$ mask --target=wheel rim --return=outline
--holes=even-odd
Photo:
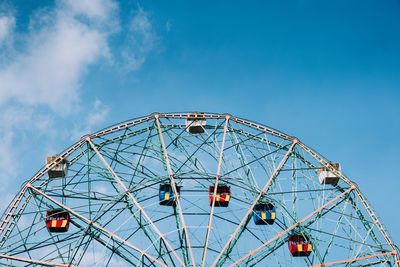
[[[49,178],[48,171],[55,168],[55,163],[48,164],[29,181],[11,203],[3,217],[0,230],[1,238],[0,263],[12,266],[28,266],[34,264],[53,266],[291,266],[351,265],[355,263],[359,266],[399,266],[398,256],[388,234],[357,186],[321,156],[295,138],[268,127],[226,114],[179,113],[175,114],[156,114],[119,124],[88,136],[58,156],[58,160],[69,159],[68,173],[62,178]],[[45,225],[46,212],[52,209],[64,209],[71,217],[69,229],[64,233],[51,233]],[[253,222],[254,208],[259,203],[272,203],[277,210],[272,224],[257,225]],[[293,257],[288,244],[289,236],[301,233],[312,248],[309,254],[305,251],[299,252],[307,255]],[[179,195],[171,205],[160,205],[160,184],[170,185],[169,197]],[[321,184],[319,177],[324,170],[339,178],[336,184]],[[225,201],[227,196],[217,190],[225,186],[231,189],[225,208],[217,197],[210,198],[211,193]],[[302,250],[307,250],[308,246],[300,244]]]

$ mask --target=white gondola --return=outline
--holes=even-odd
[[[206,120],[203,114],[201,113],[192,113],[194,114],[189,114],[189,116],[186,121],[186,128],[189,133],[194,134],[204,133],[206,124]]]
[[[57,163],[52,167],[52,168],[48,170],[48,174],[49,178],[61,178],[66,176],[67,174],[69,164],[67,160],[66,159],[62,159]],[[56,156],[49,156],[48,158],[47,156],[46,163],[49,164],[50,164],[57,160],[58,157]]]
[[[319,176],[319,182],[322,184],[327,184],[336,185],[338,182],[340,178],[340,177],[333,172],[331,171],[327,168],[323,167],[317,171]],[[339,163],[330,163],[331,167],[336,170],[340,172],[341,171],[341,167]]]

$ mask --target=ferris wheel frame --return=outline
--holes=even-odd
[[[140,124],[145,122],[154,121],[158,135],[171,187],[175,196],[179,194],[174,172],[170,160],[167,146],[164,136],[160,119],[180,119],[185,120],[193,118],[212,119],[218,119],[224,121],[223,125],[222,142],[219,151],[217,169],[215,173],[215,180],[214,195],[216,195],[221,176],[221,170],[228,129],[229,122],[234,122],[257,130],[285,140],[290,143],[285,153],[258,194],[213,262],[211,266],[219,266],[225,263],[221,259],[224,253],[229,253],[235,245],[248,221],[255,206],[266,193],[295,147],[299,147],[322,166],[337,176],[349,186],[343,192],[317,208],[312,212],[301,218],[284,230],[254,249],[249,251],[228,266],[235,266],[245,261],[270,244],[293,230],[316,214],[327,208],[349,192],[353,192],[358,198],[375,226],[384,239],[391,250],[366,256],[323,263],[315,266],[329,266],[352,263],[376,257],[390,256],[394,258],[395,267],[400,267],[400,260],[397,249],[384,226],[357,185],[341,172],[334,168],[328,160],[303,143],[299,139],[258,123],[233,116],[229,114],[219,114],[199,112],[188,112],[186,113],[157,113],[118,124],[86,136],[57,156],[54,161],[44,166],[40,171],[27,181],[7,208],[1,220],[0,227],[0,248],[4,245],[24,211],[28,202],[25,198],[27,192],[33,192],[52,202],[93,227],[97,229],[119,244],[123,244],[138,252],[149,260],[161,266],[167,266],[164,262],[109,230],[94,221],[87,218],[35,187],[34,183],[44,176],[58,164],[69,157],[74,152],[84,145],[88,145],[110,173],[127,197],[140,213],[168,250],[181,266],[206,266],[206,262],[211,232],[213,228],[214,212],[216,208],[215,198],[210,204],[210,214],[207,224],[203,251],[201,259],[201,264],[197,264],[190,241],[189,232],[182,207],[180,198],[176,197],[176,204],[177,216],[187,243],[189,264],[176,253],[173,246],[156,225],[127,186],[100,152],[93,140]],[[51,262],[19,257],[0,253],[0,259],[5,259],[45,266],[73,266],[75,265]]]

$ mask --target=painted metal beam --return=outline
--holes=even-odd
[[[77,267],[77,266],[69,264],[65,264],[53,262],[44,261],[31,259],[27,258],[12,256],[8,255],[0,254],[0,258],[5,259],[17,261],[22,262],[29,263],[37,265],[47,266],[66,267]]]
[[[94,228],[104,233],[111,239],[113,239],[120,242],[120,243],[125,245],[140,253],[142,255],[144,255],[153,261],[158,263],[161,266],[168,267],[168,266],[161,262],[156,258],[145,251],[137,247],[121,237],[114,233],[106,229],[99,224],[87,218],[76,211],[65,205],[43,192],[32,185],[32,184],[28,183],[27,186],[28,188],[36,193],[41,195],[45,198],[50,201],[67,211],[71,214],[90,225]]]
[[[156,114],[155,118],[160,141],[167,168],[168,173],[173,191],[174,191],[175,200],[178,208],[179,216],[182,226],[183,230],[185,234],[186,241],[189,251],[190,259],[191,257],[192,266],[196,266],[196,264],[191,244],[189,234],[183,213],[183,211],[181,205],[180,196],[179,196],[174,177],[174,174],[172,170],[170,162],[168,153],[166,147],[165,141],[163,136],[160,122],[158,114],[157,116]]]
[[[333,204],[342,197],[345,196],[355,189],[354,185],[348,189],[323,205],[316,209],[312,212],[290,226],[283,231],[279,233],[269,240],[264,243],[253,250],[252,250],[229,266],[230,267],[236,266],[237,265],[242,262],[246,259],[254,255],[260,251],[274,241],[285,236],[289,232],[297,227],[307,220],[314,216],[314,215],[318,213],[332,204]]]
[[[222,256],[229,248],[231,246],[235,244],[238,238],[239,233],[243,228],[253,210],[255,206],[266,192],[275,179],[278,175],[280,171],[288,159],[291,153],[296,145],[298,141],[294,140],[291,145],[269,178],[267,182],[253,202],[243,217],[240,223],[230,237],[217,257],[212,265],[214,267],[217,265]]]
[[[89,137],[86,140],[104,165],[109,171],[117,182],[122,188],[127,195],[128,195],[132,202],[141,213],[142,215],[151,226],[156,233],[159,237],[159,238],[163,240],[166,245],[171,251],[172,253],[178,261],[182,266],[185,266],[185,263],[183,261],[177,254],[172,246],[161,231],[158,228],[149,216],[144,209],[126,186],[104,158],[101,154],[97,148],[93,143]]]
[[[206,233],[205,244],[203,250],[202,261],[202,265],[200,266],[204,267],[206,262],[207,257],[207,253],[212,226],[213,220],[213,216],[215,208],[215,204],[218,186],[221,175],[221,171],[223,156],[227,133],[229,122],[230,117],[231,116],[227,115],[223,132],[222,142],[221,144],[219,157],[218,162],[216,175],[214,189],[213,195],[214,195],[212,202],[209,220]]]

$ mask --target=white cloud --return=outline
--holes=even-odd
[[[144,63],[150,51],[151,51],[155,48],[157,41],[157,37],[154,31],[147,12],[140,8],[137,12],[132,18],[128,28],[128,36],[125,47],[123,50],[122,54],[128,68],[133,71],[139,69]]]
[[[11,13],[6,13],[2,14],[0,10],[0,66],[10,58],[10,54],[12,54],[13,50],[12,48],[14,40],[15,18]]]
[[[103,58],[107,59],[109,55],[108,39],[114,33],[113,29],[117,28],[118,22],[114,17],[117,7],[113,0],[90,0],[84,1],[62,0],[57,2],[53,8],[42,9],[31,15],[27,32],[16,32],[15,19],[11,14],[0,15],[0,56],[7,55],[1,59],[0,70],[0,181],[4,184],[19,175],[23,164],[20,159],[27,149],[32,149],[34,145],[25,143],[26,136],[41,136],[46,139],[56,139],[63,135],[55,120],[58,116],[64,119],[78,116],[74,112],[80,104],[81,82],[90,67]],[[23,40],[23,46],[13,49],[13,38],[18,34],[19,40]],[[89,125],[97,124],[101,119],[101,114],[90,118]],[[22,148],[21,142],[28,146]],[[14,53],[6,53],[12,50]],[[6,188],[2,186],[1,191]]]
[[[82,15],[86,16],[91,19],[103,22],[110,18],[114,13],[109,11],[114,11],[118,8],[115,2],[108,0],[82,0],[78,1],[74,0],[68,0],[63,2],[64,8],[70,12],[75,15]]]
[[[5,178],[12,177],[16,175],[17,169],[16,155],[15,150],[13,146],[14,133],[15,129],[22,122],[21,119],[31,117],[31,113],[24,110],[19,111],[19,116],[15,116],[17,111],[11,108],[2,111],[0,118],[0,151],[3,151],[0,154],[0,166],[1,178]],[[8,179],[0,179],[6,181]],[[23,123],[20,125],[24,125]]]
[[[91,67],[100,62],[111,62],[114,53],[120,56],[120,51],[123,50],[123,57],[127,62],[129,70],[136,70],[141,67],[149,53],[155,47],[157,39],[147,13],[140,8],[132,18],[124,34],[127,41],[118,47],[121,49],[113,52],[109,44],[112,37],[121,30],[118,14],[118,3],[113,0],[58,0],[53,7],[42,8],[31,15],[26,31],[20,31],[16,26],[16,18],[10,13],[4,14],[0,13],[0,181],[3,185],[6,180],[12,180],[20,175],[20,171],[26,163],[21,161],[21,156],[28,150],[45,152],[54,151],[53,145],[71,141],[71,127],[73,141],[100,128],[109,114],[109,107],[97,98],[92,107],[87,107],[84,103],[90,103],[93,99],[82,101],[82,84]],[[38,148],[28,142],[33,138],[44,141],[46,147]],[[81,116],[88,109],[87,116]],[[5,190],[4,186],[0,191]],[[15,44],[16,39],[19,43]]]
[[[27,55],[20,55],[12,65],[2,72],[0,72],[0,104],[10,99],[14,99],[21,103],[33,106],[42,104],[50,106],[56,112],[69,112],[73,105],[77,103],[78,97],[79,81],[89,65],[94,63],[103,52],[104,44],[102,37],[98,32],[88,30],[83,25],[73,25],[75,21],[63,21],[58,24],[56,29],[52,29],[45,33],[40,33],[36,40],[33,40],[34,46],[30,50]]]
[[[4,43],[6,39],[10,36],[14,29],[15,25],[15,19],[13,16],[9,15],[2,15],[4,16],[0,16],[0,44]]]
[[[18,160],[19,156],[19,150],[22,145],[22,138],[17,138],[18,142],[15,142],[16,136],[22,132],[32,131],[33,132],[37,131],[42,133],[46,136],[49,136],[53,134],[53,123],[49,116],[50,115],[39,114],[33,109],[20,106],[9,106],[1,110],[0,117],[0,177],[3,186],[0,190],[3,189],[6,181],[11,179],[4,179],[14,177],[17,175],[20,161]]]
[[[96,99],[91,114],[90,112],[87,118],[87,125],[92,126],[97,126],[104,121],[105,117],[108,115],[109,109],[108,107],[103,104],[100,100]]]
[[[165,27],[167,33],[169,33],[172,29],[172,24],[171,20],[167,20]]]
[[[90,65],[94,64],[100,59],[107,56],[109,52],[107,41],[109,31],[104,31],[97,25],[111,16],[113,4],[103,5],[96,2],[111,2],[109,1],[91,1],[92,4],[82,5],[71,4],[77,1],[62,1],[49,16],[43,19],[43,23],[34,23],[40,25],[28,32],[26,51],[16,56],[9,65],[0,70],[0,105],[10,100],[14,100],[22,104],[31,106],[44,105],[49,106],[53,111],[61,113],[69,112],[78,101],[79,95],[80,81]],[[79,16],[86,16],[87,20],[81,20]]]
[[[3,214],[5,210],[8,206],[10,202],[14,199],[15,195],[10,192],[6,193],[2,193],[2,201],[0,203],[0,214]]]
[[[103,103],[98,99],[96,99],[91,109],[84,118],[77,123],[74,128],[71,135],[71,139],[75,141],[87,134],[89,134],[99,129],[97,128],[100,127],[107,117],[109,113],[109,107]]]
[[[13,147],[13,142],[12,142],[14,133],[10,132],[3,132],[0,137],[0,150],[3,151],[0,155],[0,170],[1,174],[0,176],[0,180],[3,181],[3,186],[5,186],[4,183],[5,182],[11,177],[15,177],[17,172],[17,164],[15,161],[16,157],[14,148]]]

